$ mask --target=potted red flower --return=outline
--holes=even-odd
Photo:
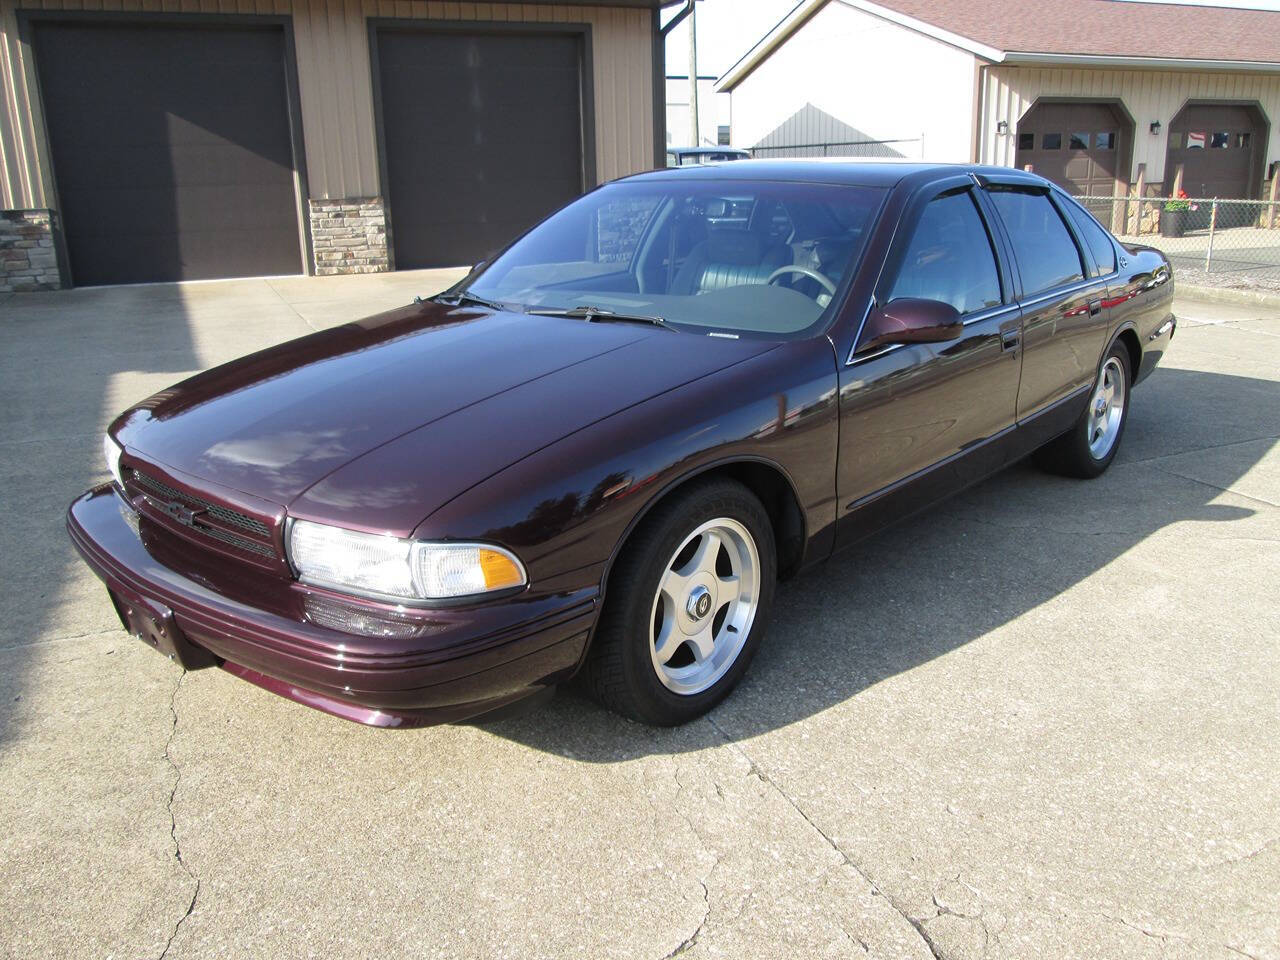
[[[1191,208],[1187,193],[1180,189],[1175,196],[1165,202],[1159,223],[1159,229],[1161,236],[1175,238],[1184,236],[1186,214]]]

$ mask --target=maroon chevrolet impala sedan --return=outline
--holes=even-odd
[[[555,213],[442,295],[290,342],[205,372],[139,403],[115,420],[103,442],[113,480],[82,495],[69,509],[68,530],[129,630],[187,668],[217,666],[293,700],[366,724],[397,726],[473,718],[576,676],[606,705],[647,724],[680,724],[708,710],[737,684],[765,635],[777,581],[1032,452],[1047,469],[1089,478],[1107,469],[1123,436],[1132,388],[1155,367],[1174,334],[1171,266],[1157,250],[1120,244],[1082,207],[1043,178],[1003,168],[871,162],[746,161],[652,172],[602,186]]]

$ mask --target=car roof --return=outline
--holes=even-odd
[[[933,163],[901,159],[823,158],[786,158],[741,160],[725,164],[662,168],[626,177],[627,182],[675,180],[782,181],[867,186],[891,187],[908,178],[926,181],[956,174],[973,174],[979,177],[1047,186],[1049,182],[1036,175],[1011,168],[976,164]]]

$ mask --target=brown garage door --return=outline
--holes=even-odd
[[[1237,105],[1197,104],[1187,106],[1171,121],[1166,162],[1166,184],[1171,191],[1178,164],[1183,166],[1183,189],[1192,197],[1248,198],[1256,196],[1255,173],[1259,162],[1255,155],[1263,140],[1253,108]]]
[[[1110,196],[1114,194],[1118,177],[1127,176],[1124,166],[1123,139],[1132,135],[1128,124],[1111,105],[1102,103],[1038,103],[1018,122],[1016,162],[1021,169],[1030,164],[1033,171],[1057,183],[1075,195]]]
[[[383,27],[376,33],[381,131],[394,256],[398,268],[468,265],[486,256],[583,190],[584,180],[581,36],[541,33],[522,35],[425,31]]]
[[[63,22],[35,23],[34,43],[57,188],[73,280],[83,285],[298,273],[302,268],[286,89],[283,29]]]

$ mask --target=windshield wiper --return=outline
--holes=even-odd
[[[628,314],[589,305],[581,305],[570,308],[536,308],[526,311],[533,315],[566,317],[585,320],[589,322],[634,322],[645,323],[671,330],[665,318],[654,315]]]
[[[453,306],[458,306],[466,304],[476,305],[496,310],[506,310],[511,309],[500,303],[479,297],[465,291],[451,296],[440,295],[430,298],[435,301]]]

